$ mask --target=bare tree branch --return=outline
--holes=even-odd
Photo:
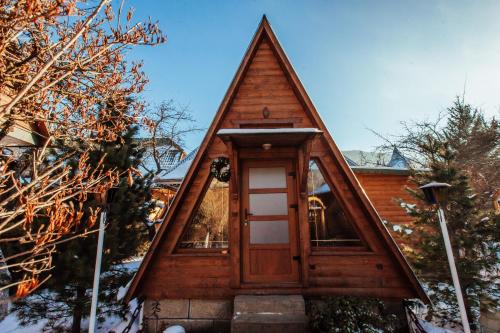
[[[104,142],[119,142],[121,133],[131,126],[141,123],[150,125],[144,115],[144,104],[138,97],[148,81],[139,64],[125,61],[125,53],[130,47],[142,45],[154,46],[165,41],[165,36],[154,22],[132,22],[132,12],[123,13],[124,0],[120,3],[117,17],[109,0],[100,0],[96,3],[76,0],[3,1],[0,5],[0,233],[2,248],[11,248],[18,240],[19,248],[4,254],[3,260],[17,280],[1,283],[0,289],[16,287],[17,298],[28,294],[46,280],[45,276],[52,268],[52,255],[57,244],[93,233],[99,210],[83,211],[84,204],[93,193],[103,193],[120,182],[132,171],[120,172],[104,163],[104,155],[99,163],[91,165],[88,156]],[[16,126],[27,128],[44,143],[41,147],[7,148],[2,142]],[[115,107],[104,107],[111,104]]]

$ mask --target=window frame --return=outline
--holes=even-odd
[[[230,187],[230,182],[228,182],[228,203],[227,207],[228,213],[227,223],[228,229],[227,247],[223,248],[182,248],[179,246],[189,227],[196,213],[201,205],[210,186],[214,177],[213,175],[209,174],[205,183],[202,190],[201,195],[197,198],[197,202],[190,213],[186,223],[180,236],[177,240],[173,254],[177,254],[178,255],[182,254],[191,255],[204,255],[209,254],[213,255],[228,256],[229,252],[231,235],[230,220],[231,222],[230,209],[231,204]]]
[[[315,162],[324,180],[329,187],[332,194],[339,204],[343,212],[346,216],[357,235],[362,245],[356,246],[317,246],[313,245],[312,236],[309,231],[309,244],[312,255],[322,255],[339,254],[343,255],[351,253],[355,254],[368,253],[373,253],[355,222],[354,223],[354,218],[351,213],[346,207],[344,200],[340,196],[336,187],[333,186],[329,175],[324,167],[320,158],[316,156],[311,156],[308,162],[309,164],[307,177],[309,178],[310,164],[313,160]],[[307,195],[307,218],[308,228],[310,231],[309,220],[309,195]]]

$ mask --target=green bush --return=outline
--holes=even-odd
[[[381,332],[388,333],[399,332],[401,328],[404,324],[393,314],[386,314],[384,303],[380,300],[372,298],[364,298],[345,296],[340,296],[336,297],[325,297],[318,300],[311,300],[307,302],[307,310],[310,326],[313,332],[330,333],[336,332],[349,333],[362,333]]]

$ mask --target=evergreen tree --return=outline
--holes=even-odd
[[[417,168],[412,171],[412,179],[417,187],[433,181],[443,182],[453,185],[447,191],[444,205],[445,213],[458,273],[471,327],[477,327],[480,307],[487,308],[494,308],[499,305],[499,289],[500,215],[495,214],[492,201],[497,199],[493,193],[499,188],[500,160],[499,156],[500,138],[499,126],[496,120],[486,121],[482,113],[458,98],[448,110],[443,124],[439,121],[435,123],[424,122],[406,126],[407,132],[395,145],[404,150],[416,164],[427,169]],[[409,228],[400,230],[410,246],[405,249],[421,280],[425,283],[435,307],[429,313],[445,322],[459,322],[459,312],[435,207],[423,205],[412,205],[401,202],[410,215],[415,218],[415,223]],[[421,191],[408,189],[419,203],[423,198]]]
[[[98,313],[99,319],[112,315],[125,315],[126,307],[117,298],[118,289],[128,283],[133,273],[122,262],[137,254],[137,249],[148,239],[147,230],[145,226],[150,206],[150,186],[151,178],[131,173],[129,178],[124,177],[116,188],[111,192],[112,196],[108,205],[101,271]],[[97,242],[97,233],[93,233],[84,238],[80,238],[58,245],[54,259],[55,267],[45,289],[40,291],[16,304],[14,310],[18,311],[18,316],[23,324],[30,324],[39,320],[48,319],[46,329],[50,331],[63,331],[72,322],[71,332],[81,332],[81,321],[89,315]],[[104,156],[106,167],[114,167],[124,172],[139,165],[143,152],[138,147],[133,138],[138,128],[127,128],[114,142],[104,142],[90,156],[91,162],[96,164]],[[95,210],[98,204],[94,198],[86,202],[85,211]],[[92,228],[96,230],[99,224],[97,221]]]

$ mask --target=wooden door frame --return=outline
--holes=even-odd
[[[288,277],[293,281],[259,281],[259,278],[249,282],[250,276],[246,275],[245,271],[249,266],[250,253],[249,234],[249,229],[240,227],[240,250],[239,257],[241,258],[239,271],[240,279],[240,287],[250,287],[255,288],[300,286],[302,277],[301,270],[301,260],[294,260],[293,257],[301,256],[300,227],[300,222],[298,208],[298,203],[299,197],[298,193],[297,170],[298,164],[296,160],[293,156],[286,158],[280,158],[258,157],[252,158],[244,158],[239,162],[241,173],[241,178],[239,182],[241,184],[240,203],[240,226],[243,225],[245,217],[243,213],[244,208],[248,206],[248,169],[253,166],[262,166],[262,161],[265,161],[266,167],[279,166],[285,166],[286,170],[288,215],[290,260],[292,272]]]

